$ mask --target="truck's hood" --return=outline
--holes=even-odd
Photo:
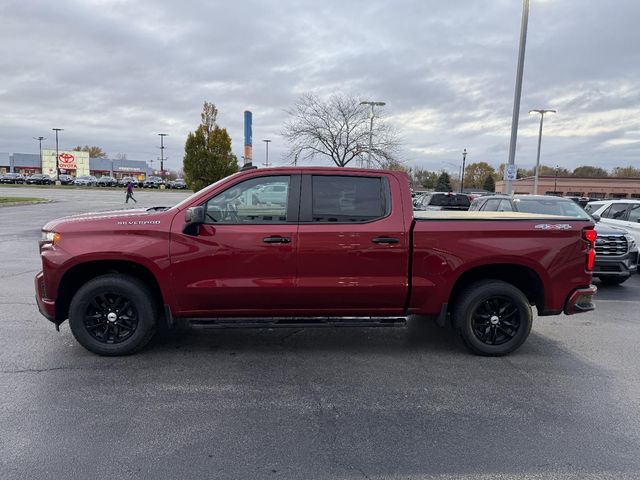
[[[58,218],[47,223],[42,230],[53,231],[57,231],[66,226],[75,225],[79,223],[86,224],[86,222],[97,222],[103,225],[105,221],[113,220],[115,222],[126,222],[132,225],[147,221],[153,221],[152,219],[164,213],[164,210],[144,209],[129,209],[125,210],[120,210],[100,212],[86,213]]]

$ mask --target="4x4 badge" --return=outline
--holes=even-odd
[[[564,230],[573,229],[572,225],[568,224],[538,224],[533,228],[537,229],[548,230]]]

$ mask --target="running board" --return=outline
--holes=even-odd
[[[310,328],[333,327],[400,327],[406,325],[406,317],[316,317],[306,318],[284,317],[272,317],[267,318],[189,318],[181,319],[187,322],[193,327],[198,328]]]

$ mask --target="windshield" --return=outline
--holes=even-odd
[[[174,207],[179,209],[184,208],[184,206],[192,202],[193,198],[197,196],[206,190],[215,188],[229,178],[235,175],[239,175],[237,173],[230,176],[223,178],[212,184],[196,192],[181,202],[175,205]]]
[[[591,217],[578,205],[572,201],[563,200],[551,198],[529,199],[521,199],[515,198],[513,202],[515,207],[519,212],[541,214],[555,215],[578,218],[591,221]]]

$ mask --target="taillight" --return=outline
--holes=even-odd
[[[594,266],[596,253],[595,250],[595,243],[597,236],[597,232],[593,229],[584,229],[583,232],[583,237],[589,244],[587,255],[587,263],[586,267],[587,271],[592,271]]]

